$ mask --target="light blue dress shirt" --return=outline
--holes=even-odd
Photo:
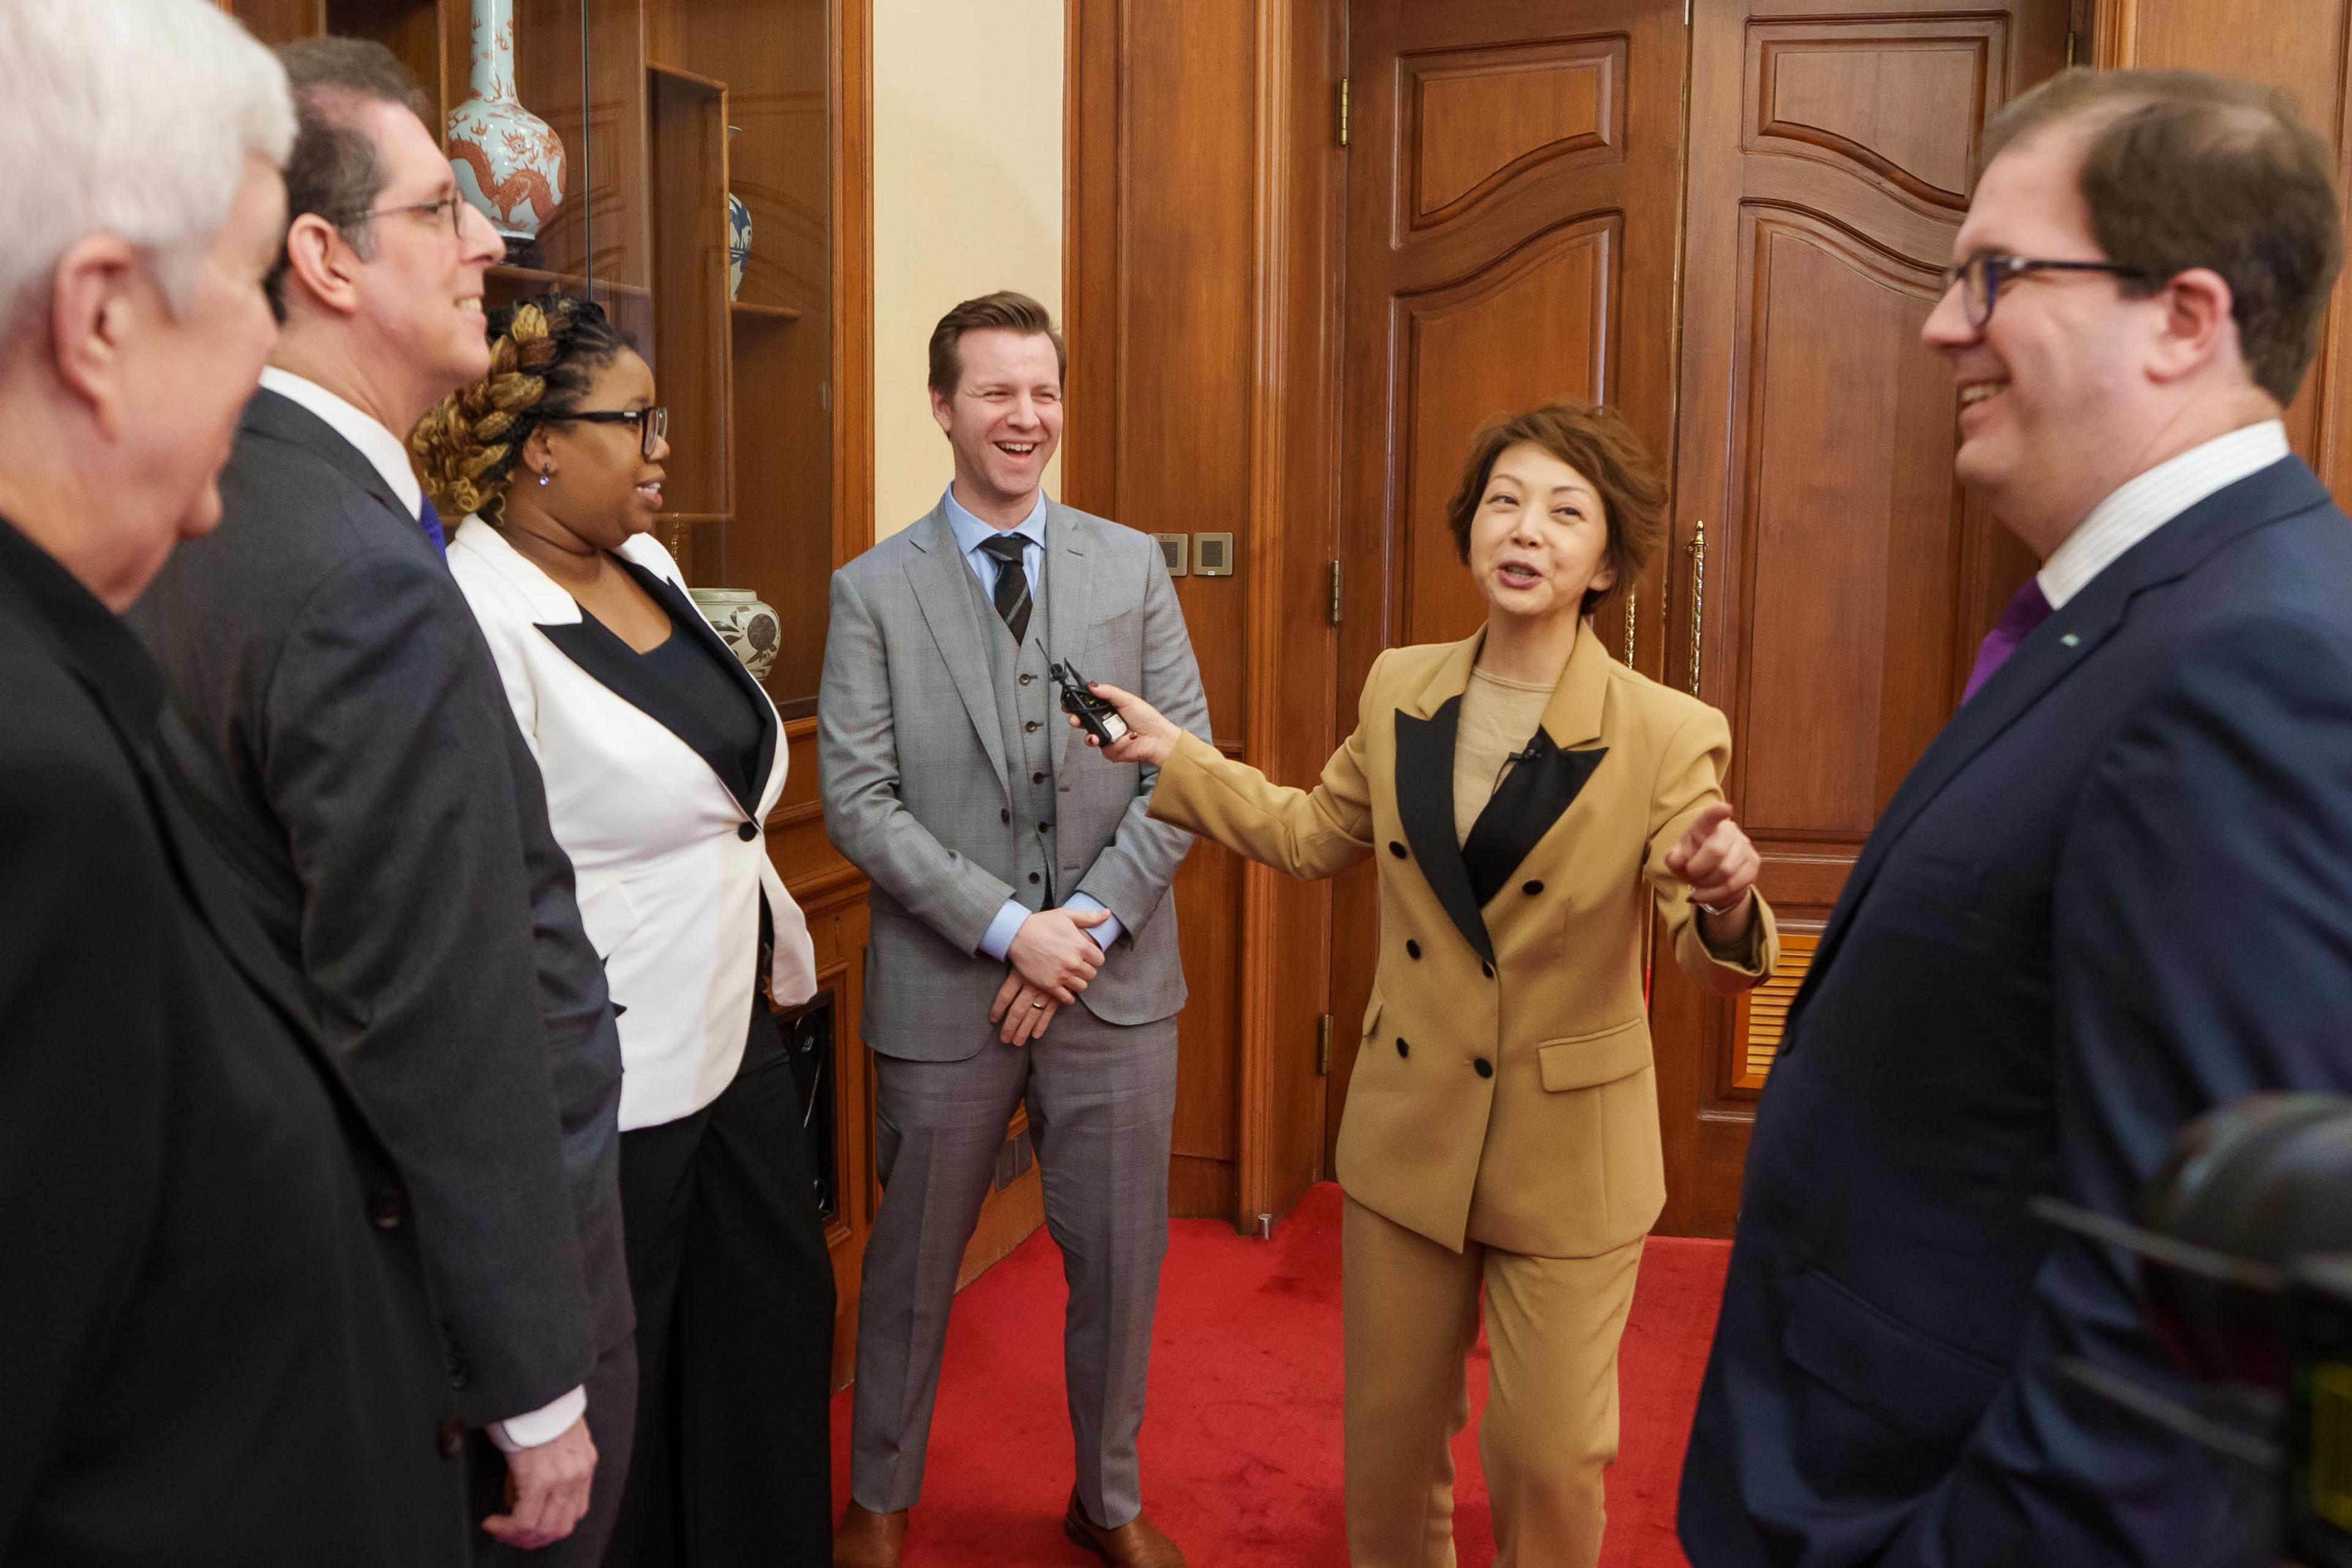
[[[943,498],[948,522],[985,596],[992,600],[999,574],[1004,568],[982,546],[1002,531],[972,515],[957,501],[950,486]],[[1033,511],[1011,531],[1027,542],[1021,560],[1033,600],[1033,628],[1045,608],[1043,579],[1047,511],[1046,500],[1041,491]],[[983,935],[980,949],[993,960],[1005,962],[1011,942],[1031,912],[1016,899],[1008,899]],[[1124,930],[1116,914],[1086,931],[1106,952]],[[1106,906],[1087,893],[1074,891],[1063,902],[1064,909],[1108,911]]]

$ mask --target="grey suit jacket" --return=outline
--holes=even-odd
[[[575,909],[571,866],[550,831],[543,790],[472,613],[429,542],[368,461],[328,426],[289,400],[263,390],[247,409],[222,486],[225,517],[215,534],[178,552],[131,615],[165,673],[178,720],[164,726],[164,766],[228,861],[260,922],[303,978],[320,1026],[407,1180],[447,1333],[462,1413],[476,1425],[535,1410],[585,1380],[599,1353],[633,1327],[615,1188],[620,1053],[600,966]]]
[[[839,850],[871,879],[871,931],[861,1034],[878,1053],[920,1060],[961,1060],[985,1044],[984,1022],[1006,968],[979,951],[987,929],[1009,897],[1017,852],[1007,753],[971,573],[941,507],[835,573],[819,713],[819,769],[827,831]],[[1064,865],[1084,868],[1074,886],[1110,909],[1125,929],[1080,1001],[1097,1018],[1125,1026],[1170,1017],[1186,999],[1170,885],[1192,837],[1146,815],[1154,770],[1107,762],[1069,729],[1055,755],[1057,851]],[[1138,692],[1184,729],[1209,738],[1207,706],[1181,611],[1158,546],[1149,536],[1067,507],[1049,503],[1045,577],[1047,652],[1053,660],[1075,660],[1086,676]],[[975,1027],[941,1028],[941,1019],[974,1020]]]

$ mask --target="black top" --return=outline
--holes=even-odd
[[[441,1447],[453,1402],[407,1187],[310,1026],[310,1002],[254,924],[207,839],[151,762],[166,719],[162,675],[131,633],[55,561],[2,520],[0,525],[0,1342],[9,1348],[0,1373],[0,1559],[16,1568],[227,1568],[267,1562],[373,1568],[463,1568],[467,1550],[460,1475]]]
[[[739,760],[743,779],[758,781],[766,726],[763,712],[729,666],[737,660],[716,637],[703,635],[700,626],[687,624],[676,604],[664,603],[673,626],[672,635],[657,647],[639,656],[645,669],[659,682],[667,696],[682,705]]]

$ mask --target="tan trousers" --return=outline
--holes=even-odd
[[[1642,1251],[1641,1239],[1591,1258],[1546,1258],[1468,1245],[1457,1255],[1348,1199],[1343,1215],[1346,1520],[1352,1568],[1454,1568],[1452,1439],[1469,1419],[1465,1363],[1476,1340],[1482,1284],[1491,1362],[1490,1392],[1478,1439],[1498,1549],[1496,1568],[1593,1568],[1605,1524],[1602,1474],[1618,1450],[1617,1352]]]

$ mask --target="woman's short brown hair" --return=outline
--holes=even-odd
[[[1605,558],[1619,584],[1631,584],[1657,548],[1664,530],[1667,488],[1636,434],[1614,410],[1562,399],[1520,414],[1491,416],[1474,434],[1458,487],[1447,503],[1445,515],[1461,559],[1467,564],[1472,525],[1496,459],[1509,447],[1532,445],[1571,467],[1591,482],[1601,499],[1609,537]],[[1581,612],[1589,615],[1607,592],[1598,588],[1586,591]]]

